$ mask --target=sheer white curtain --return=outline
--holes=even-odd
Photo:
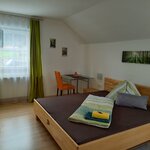
[[[29,52],[30,46],[29,48],[30,38],[30,21],[28,18],[15,16],[0,14],[0,99],[3,98],[22,97],[27,96],[27,88],[29,73],[29,56],[30,50]]]
[[[0,14],[0,79],[7,78],[7,79],[12,78],[17,78],[28,77],[29,75],[29,39],[29,19],[25,18],[7,15]]]

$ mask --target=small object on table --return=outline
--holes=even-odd
[[[76,76],[78,76],[78,73],[76,72],[73,74]]]

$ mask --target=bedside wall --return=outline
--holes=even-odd
[[[150,65],[146,64],[140,64],[126,63],[122,63],[122,51],[140,51],[145,50],[150,51],[150,39],[145,39],[147,40],[140,40],[128,41],[109,43],[105,43],[99,44],[101,43],[93,44],[89,44],[88,46],[89,58],[87,62],[89,67],[89,71],[88,73],[96,78],[97,78],[97,73],[102,73],[104,77],[111,77],[115,79],[124,79],[132,81],[132,82],[150,86]],[[102,83],[98,80],[97,80],[92,84],[98,88],[102,87],[103,83]]]

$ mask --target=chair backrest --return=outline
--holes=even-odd
[[[63,84],[62,77],[59,71],[55,71],[55,75],[57,83],[57,88],[61,88]]]

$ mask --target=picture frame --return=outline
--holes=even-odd
[[[129,63],[144,64],[150,64],[150,51],[123,51],[122,54],[122,62]]]
[[[67,56],[68,55],[68,51],[67,47],[62,47],[62,56]]]
[[[56,39],[55,38],[51,38],[50,41],[50,48],[56,48]]]

